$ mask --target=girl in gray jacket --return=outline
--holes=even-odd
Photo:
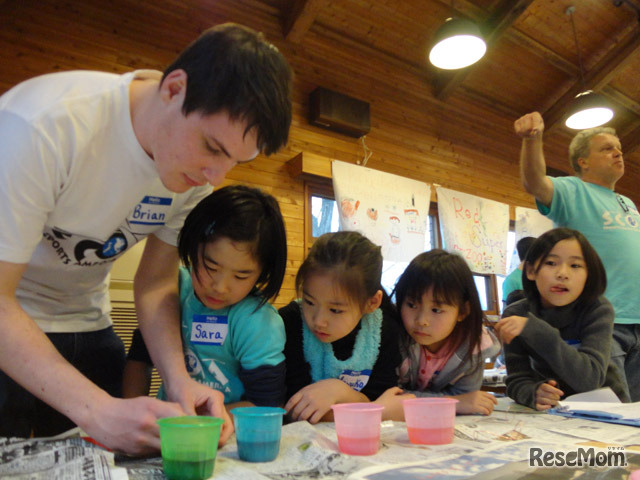
[[[471,270],[461,256],[438,249],[420,254],[414,258],[397,282],[394,292],[397,306],[405,330],[401,340],[401,352],[404,360],[398,370],[400,387],[418,396],[445,396],[457,399],[456,410],[457,414],[490,414],[497,402],[492,394],[480,390],[482,383],[485,359],[497,355],[500,349],[499,340],[483,326],[483,313]]]

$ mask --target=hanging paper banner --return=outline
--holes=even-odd
[[[539,213],[538,209],[534,209],[522,207],[515,207],[515,222],[516,242],[520,239],[527,236],[537,237],[549,230],[553,228],[553,222],[548,218]]]
[[[333,160],[332,165],[332,173],[335,198],[339,206],[341,229],[361,232],[374,243],[380,246],[385,260],[399,262],[408,262],[425,249],[425,236],[431,193],[430,186],[422,182],[360,166]]]
[[[448,251],[460,253],[467,262],[473,272],[479,273],[504,275],[506,271],[507,251],[507,238],[509,226],[509,208],[506,204],[443,188],[436,187],[438,210],[444,247]]]

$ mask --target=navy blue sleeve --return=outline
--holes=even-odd
[[[374,365],[369,381],[360,392],[367,396],[372,402],[388,389],[398,385],[398,381],[397,368],[400,364],[402,360],[399,348],[399,341],[401,334],[400,328],[398,324],[389,312],[383,311],[383,317],[379,355]]]
[[[139,361],[149,364],[147,365],[154,366],[150,356],[143,338],[140,329],[136,328],[133,333],[132,341],[127,356],[127,360]]]
[[[310,368],[304,357],[303,348],[302,318],[299,306],[295,301],[278,310],[284,322],[286,334],[286,339],[284,352],[286,365],[286,401],[301,389],[312,383]]]
[[[253,369],[247,370],[241,367],[238,373],[238,375],[245,388],[244,400],[249,401],[258,406],[270,406],[279,407],[284,404],[285,396],[285,380],[286,372],[285,363],[284,361],[274,366],[264,365]]]

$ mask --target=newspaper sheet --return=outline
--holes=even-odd
[[[123,480],[128,478],[125,469],[115,466],[113,454],[78,437],[63,439],[36,439],[0,438],[0,478],[14,480]]]
[[[633,452],[640,453],[638,428],[534,413],[528,409],[510,409],[508,400],[500,399],[499,410],[488,416],[457,416],[454,442],[447,445],[414,445],[409,442],[405,423],[399,422],[382,422],[380,449],[376,455],[363,457],[344,455],[339,452],[334,423],[311,424],[299,422],[283,426],[280,452],[275,461],[266,463],[250,463],[239,460],[234,436],[218,452],[214,473],[215,480],[314,480],[320,478],[330,480],[406,480],[436,478],[500,478],[490,476],[498,471],[503,478],[518,478],[522,472],[534,473],[534,468],[521,465],[529,457],[532,446],[558,450],[574,448],[579,445],[605,449],[611,446],[623,447],[631,458],[640,461],[640,455],[632,456]],[[0,439],[0,477],[12,480],[69,479],[164,480],[161,457],[142,459],[113,454],[77,437],[62,439]],[[571,478],[576,469],[554,471],[555,478]]]
[[[614,467],[584,466],[579,468],[567,466],[538,467],[530,465],[528,459],[530,449],[537,446],[550,450],[562,448],[557,444],[547,444],[537,441],[526,440],[514,442],[503,446],[496,446],[484,451],[480,451],[451,458],[425,460],[418,462],[372,467],[356,472],[349,480],[415,480],[442,479],[505,480],[542,478],[549,479],[572,479],[576,478],[595,479],[609,479],[626,480],[631,472],[640,467],[640,454],[631,452],[626,454],[626,464]],[[601,448],[600,451],[607,451]]]

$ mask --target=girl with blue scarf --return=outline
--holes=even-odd
[[[401,361],[398,346],[399,328],[394,319],[395,311],[381,285],[382,259],[380,248],[358,232],[344,232],[323,234],[315,242],[296,275],[296,289],[300,297],[279,311],[285,323],[286,336],[285,351],[287,395],[286,409],[290,420],[306,420],[312,423],[332,420],[331,406],[340,403],[376,401],[385,405],[392,398],[396,399],[402,392],[397,386],[396,368]],[[384,412],[384,416],[389,419],[393,412]]]

